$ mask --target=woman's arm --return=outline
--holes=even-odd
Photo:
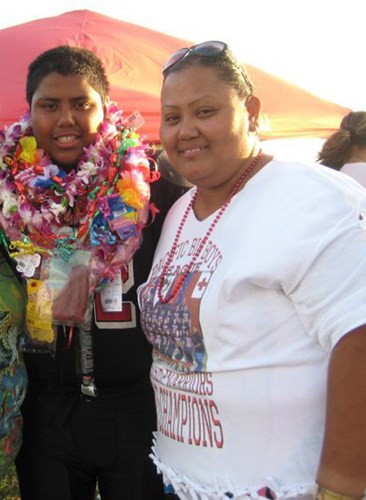
[[[353,497],[362,497],[366,488],[366,324],[350,332],[340,340],[333,350],[330,361],[328,379],[326,423],[322,454],[317,479],[319,486],[337,494]],[[330,500],[331,496],[322,496]]]

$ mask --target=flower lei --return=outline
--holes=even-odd
[[[133,129],[127,127],[127,122],[117,104],[109,101],[104,122],[100,126],[95,142],[87,147],[75,170],[67,173],[53,163],[43,150],[38,149],[30,124],[30,117],[28,113],[15,123],[0,132],[0,224],[5,232],[9,253],[19,263],[36,255],[47,256],[57,255],[67,261],[76,250],[88,250],[91,255],[91,268],[90,293],[113,278],[117,271],[128,263],[141,241],[141,231],[148,217],[150,170],[146,153],[147,145]]]

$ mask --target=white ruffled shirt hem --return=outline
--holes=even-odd
[[[229,478],[212,478],[212,488],[203,487],[188,477],[180,475],[170,466],[161,461],[156,454],[156,449],[153,445],[150,457],[163,477],[164,484],[172,486],[176,495],[182,500],[225,500],[229,499],[238,500],[254,500],[269,499],[264,493],[265,488],[269,488],[275,499],[288,499],[297,498],[302,500],[313,499],[317,489],[316,483],[300,483],[292,485],[280,486],[273,477],[268,477],[265,485],[249,488],[240,489],[240,490],[234,488]]]

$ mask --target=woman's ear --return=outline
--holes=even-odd
[[[261,107],[261,102],[259,98],[253,95],[252,95],[250,96],[249,96],[246,102],[246,107],[249,117],[248,116],[249,122],[249,131],[252,132],[257,132],[258,126],[259,128],[259,118]]]

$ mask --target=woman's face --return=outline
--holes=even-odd
[[[167,153],[169,160],[178,173],[197,186],[209,188],[219,186],[230,180],[235,175],[251,152],[251,147],[248,142],[248,130],[250,115],[246,108],[244,100],[239,98],[234,88],[224,81],[220,80],[215,69],[195,65],[167,75],[163,87],[161,97],[161,104],[162,114],[160,132],[161,141]]]
[[[84,78],[69,75],[65,76],[52,71],[41,82],[33,96],[31,104],[31,121],[34,134],[38,146],[46,151],[57,165],[68,168],[75,167],[84,152],[84,148],[91,144],[95,139],[98,128],[104,117],[104,106],[100,95]]]

